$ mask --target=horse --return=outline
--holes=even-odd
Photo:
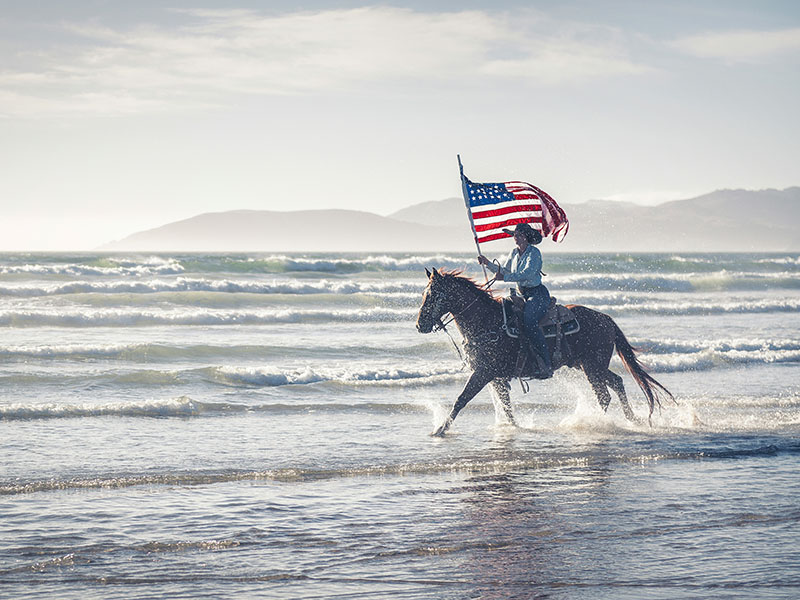
[[[461,410],[487,385],[491,385],[509,421],[515,424],[510,399],[510,380],[517,376],[517,360],[520,349],[520,340],[507,335],[503,330],[504,318],[500,299],[458,271],[441,271],[435,269],[426,271],[428,281],[416,322],[416,328],[422,334],[444,326],[441,319],[449,312],[463,338],[467,362],[472,372],[463,390],[456,400],[447,419],[431,435],[440,437],[445,434]],[[624,365],[645,394],[650,410],[649,419],[656,405],[660,407],[662,394],[674,400],[673,395],[661,384],[648,374],[637,358],[636,352],[619,327],[610,316],[580,305],[567,305],[580,324],[579,331],[569,336],[569,352],[556,353],[553,370],[564,366],[581,369],[585,374],[603,411],[607,411],[611,398],[609,387],[617,395],[626,419],[633,421],[635,417],[627,398],[622,377],[608,369],[615,347]],[[554,343],[551,338],[548,343],[552,355]]]

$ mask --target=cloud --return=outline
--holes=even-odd
[[[249,10],[210,10],[176,11],[184,24],[172,28],[150,23],[121,30],[90,23],[63,26],[75,42],[51,52],[39,51],[26,55],[25,66],[0,72],[0,114],[81,113],[88,114],[198,108],[227,104],[234,95],[302,94],[393,86],[456,86],[485,77],[489,84],[504,83],[547,85],[579,84],[602,77],[639,75],[649,69],[630,58],[619,32],[606,28],[558,23],[535,11],[500,12],[468,11],[429,13],[394,7],[368,7],[352,9],[267,15]]]
[[[682,38],[673,42],[672,46],[688,54],[702,58],[718,59],[730,62],[760,62],[771,59],[779,55],[800,53],[800,27],[782,30],[770,31],[743,30],[718,33],[710,33]]]

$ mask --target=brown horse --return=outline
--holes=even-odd
[[[464,339],[468,363],[473,372],[446,420],[432,435],[442,436],[465,405],[490,382],[509,420],[514,423],[510,400],[509,381],[514,377],[519,349],[519,340],[506,335],[502,328],[503,320],[501,301],[473,281],[457,272],[441,272],[435,269],[431,272],[426,269],[429,281],[424,293],[416,324],[419,333],[428,333],[441,324],[443,315],[450,313]],[[645,394],[651,415],[656,404],[660,405],[660,393],[672,398],[672,394],[646,372],[636,357],[634,349],[610,316],[582,306],[570,305],[581,329],[569,337],[569,353],[562,353],[562,361],[553,364],[554,370],[564,366],[583,369],[603,410],[607,410],[611,397],[609,387],[618,395],[625,417],[633,421],[634,415],[626,396],[622,377],[609,370],[609,364],[615,347],[625,366]],[[549,342],[552,355],[553,345],[552,338]]]

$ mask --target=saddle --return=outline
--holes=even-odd
[[[539,321],[539,325],[542,329],[550,350],[552,363],[554,369],[567,363],[571,354],[567,337],[580,331],[580,325],[572,311],[566,307],[558,304],[555,298],[551,298],[551,302],[546,313]],[[515,295],[510,298],[504,298],[502,303],[503,313],[503,329],[506,335],[512,338],[521,338],[520,348],[516,368],[516,376],[520,378],[542,378],[544,367],[542,360],[535,352],[533,357],[522,329],[524,304],[525,300],[520,296]]]

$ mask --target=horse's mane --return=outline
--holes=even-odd
[[[494,302],[498,302],[498,299],[490,289],[485,289],[482,284],[477,283],[475,280],[467,276],[463,275],[463,270],[457,269],[446,271],[440,268],[439,272],[442,276],[457,282],[461,285],[472,289],[478,297],[483,297]]]

